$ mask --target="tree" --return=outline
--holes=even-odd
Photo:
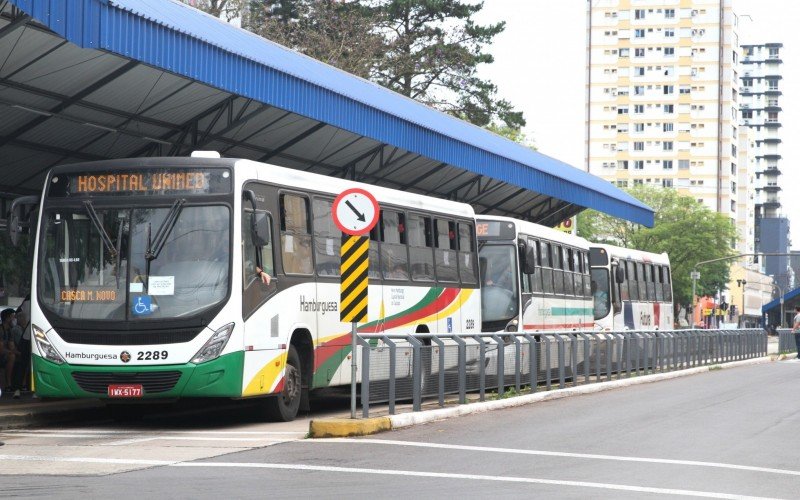
[[[258,0],[251,3],[244,25],[248,30],[273,41],[362,78],[369,78],[384,51],[384,39],[375,29],[380,13],[366,7],[358,0]]]
[[[181,0],[182,2],[205,12],[215,17],[225,20],[229,22],[242,16],[244,6],[248,0]]]
[[[737,237],[735,227],[727,216],[714,212],[690,196],[681,195],[675,190],[639,185],[627,191],[656,211],[654,228],[647,228],[588,209],[577,217],[578,235],[595,242],[603,242],[655,253],[665,252],[669,255],[672,269],[674,304],[691,304],[691,282],[690,273],[697,262],[734,255],[731,244]],[[725,289],[729,281],[729,262],[721,262],[702,267],[701,278],[697,284],[698,295],[713,295],[719,290]]]
[[[484,128],[500,136],[515,142],[532,150],[535,151],[537,150],[533,140],[519,128],[515,128],[505,125],[499,125],[495,123],[491,123]]]
[[[459,0],[372,0],[373,9],[381,14],[379,28],[386,38],[387,45],[384,56],[375,67],[371,78],[382,85],[409,97],[483,127],[496,121],[513,129],[518,129],[526,124],[522,113],[514,110],[508,101],[498,98],[496,85],[477,76],[477,65],[493,63],[493,56],[483,52],[484,46],[505,29],[505,22],[484,26],[477,25],[471,18],[483,8],[483,3],[466,3]]]

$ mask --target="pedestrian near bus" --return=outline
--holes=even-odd
[[[797,352],[797,358],[800,359],[800,305],[795,308],[796,313],[793,320],[793,326],[792,330],[794,334]]]

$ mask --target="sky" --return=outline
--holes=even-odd
[[[539,151],[580,168],[585,168],[585,128],[586,0],[484,0],[484,8],[475,19],[484,24],[506,21],[506,28],[486,50],[494,56],[495,62],[481,68],[480,73],[498,86],[500,96],[508,100],[518,109],[524,112],[527,123],[524,132],[532,139]],[[800,142],[791,139],[800,137],[800,31],[796,25],[800,15],[800,0],[734,0],[733,8],[739,17],[739,40],[741,44],[773,42],[783,43],[782,58],[781,134],[781,199],[783,215],[789,216],[793,230],[793,249],[800,249],[800,196],[792,192],[792,187],[800,186]]]

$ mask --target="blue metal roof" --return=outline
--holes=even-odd
[[[783,295],[784,305],[796,297],[800,296],[800,287],[789,291]],[[772,309],[779,307],[781,298],[780,297],[762,306],[762,314],[763,314]]]
[[[535,152],[487,131],[425,106],[370,82],[346,73],[240,29],[173,0],[9,0],[16,6],[69,41],[81,47],[103,50],[319,121],[359,135],[399,147],[443,163],[499,180],[583,207],[591,208],[647,226],[653,226],[655,216],[650,208],[608,182],[546,155]]]

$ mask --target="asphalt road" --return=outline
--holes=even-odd
[[[306,441],[301,423],[267,424],[218,418],[210,422],[180,421],[148,422],[137,427],[88,425],[83,427],[5,433],[0,436],[6,443],[0,454],[0,496],[76,498],[89,497],[141,498],[148,497],[195,498],[354,498],[430,498],[543,497],[547,498],[744,497],[796,498],[800,489],[800,405],[797,401],[800,362],[788,361],[708,372],[699,375],[465,417],[364,438]]]

